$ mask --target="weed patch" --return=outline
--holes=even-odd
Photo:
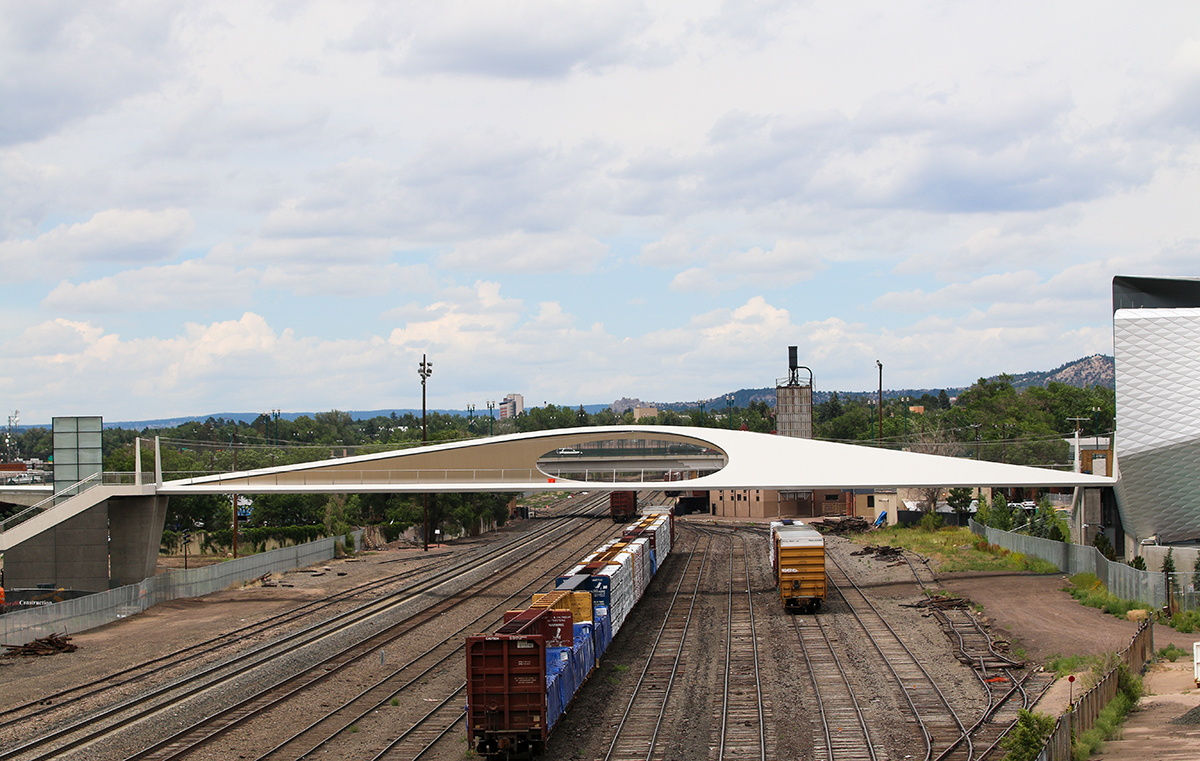
[[[965,571],[1026,571],[1034,573],[1056,573],[1058,569],[1047,561],[1012,552],[979,538],[968,529],[961,527],[945,527],[932,530],[921,528],[904,528],[895,526],[871,532],[870,537],[872,542],[905,548],[936,561],[939,570],[944,572]]]
[[[1110,594],[1104,584],[1093,573],[1080,573],[1070,577],[1071,586],[1063,588],[1082,604],[1089,607],[1097,608],[1120,618],[1127,618],[1129,611],[1134,610],[1141,610],[1152,611],[1151,606],[1143,602],[1119,598]]]

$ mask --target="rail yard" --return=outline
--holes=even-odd
[[[9,662],[0,667],[0,761],[54,758],[105,759],[300,759],[460,759],[467,756],[465,643],[470,636],[500,630],[507,612],[525,608],[588,553],[622,536],[605,495],[576,495],[493,536],[430,552],[388,550],[287,575],[276,587],[229,590],[215,607],[225,612],[186,632],[169,626],[170,610],[156,612],[162,625],[138,624],[145,615],[78,637],[79,653]],[[785,612],[769,557],[772,539],[767,524],[721,523],[694,516],[676,519],[671,551],[545,742],[546,759],[963,759],[998,759],[997,738],[1021,707],[1029,707],[1048,685],[1048,678],[995,647],[970,610],[917,604],[934,573],[920,562],[894,563],[850,554],[857,546],[839,537],[825,537],[827,588],[817,614]]]

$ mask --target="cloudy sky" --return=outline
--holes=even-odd
[[[31,424],[74,413],[129,420],[207,413],[419,407],[421,354],[433,361],[430,407],[461,408],[520,391],[529,405],[606,403],[623,396],[665,401],[707,398],[737,388],[769,386],[786,373],[788,345],[797,345],[820,390],[874,388],[880,359],[886,388],[957,386],[994,373],[1042,370],[1112,347],[1110,296],[1112,275],[1200,275],[1200,3],[1006,2],[493,2],[4,2],[0,16],[0,410]]]

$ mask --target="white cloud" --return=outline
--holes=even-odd
[[[0,145],[37,140],[73,122],[113,107],[127,97],[153,90],[177,69],[181,54],[174,33],[183,5],[136,1],[116,4],[9,3],[0,17],[0,101],[5,104],[4,118],[0,120]]]
[[[107,5],[17,4],[0,22],[0,94],[14,116],[0,126],[0,264],[10,288],[0,318],[11,338],[0,351],[0,392],[24,410],[128,405],[135,382],[145,418],[198,408],[379,408],[412,395],[414,354],[436,353],[438,394],[466,402],[516,390],[560,404],[635,396],[668,400],[766,384],[782,372],[783,346],[800,344],[822,388],[872,388],[876,357],[885,361],[888,385],[936,386],[1006,370],[1054,366],[1111,342],[1109,294],[1113,274],[1197,274],[1200,134],[1196,129],[1200,6],[1176,2],[1087,13],[1072,5],[1041,8],[1035,25],[1021,6],[869,3],[848,5],[732,0],[705,4],[556,2],[413,4],[311,2],[264,6],[220,0],[175,7],[133,1]]]
[[[592,271],[608,255],[608,246],[580,232],[568,230],[555,234],[531,234],[518,230],[499,238],[464,242],[452,250],[438,257],[438,265],[450,269],[467,269],[477,271],[520,273],[572,272],[583,273]]]
[[[133,312],[206,309],[245,306],[252,302],[255,284],[260,275],[255,270],[211,263],[201,260],[189,260],[179,264],[122,271],[118,274],[76,284],[65,281],[59,283],[43,300],[42,305],[45,309],[75,313]]]
[[[86,222],[60,226],[31,240],[13,240],[0,242],[0,264],[16,272],[22,280],[39,274],[44,278],[51,278],[74,270],[77,265],[88,262],[137,263],[159,261],[176,256],[194,232],[194,222],[188,211],[181,209],[169,209],[161,211],[113,209],[96,213]]]
[[[463,74],[487,77],[522,79],[562,78],[576,71],[595,70],[639,55],[634,39],[650,20],[640,2],[511,2],[501,6],[489,3],[450,2],[441,4],[435,13],[415,14],[406,18],[374,16],[360,26],[344,47],[357,50],[381,48],[389,51],[387,71],[396,74]]]
[[[715,292],[750,288],[757,289],[781,289],[808,280],[825,267],[822,257],[810,244],[800,241],[780,240],[770,249],[756,246],[741,250],[733,249],[712,237],[693,248],[689,246],[688,235],[677,234],[644,246],[637,262],[664,266],[692,263],[696,264],[677,273],[670,283],[671,290],[683,292]]]

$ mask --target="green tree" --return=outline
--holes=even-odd
[[[947,498],[947,504],[960,516],[969,512],[970,506],[973,498],[972,496],[973,490],[969,487],[954,487],[949,490]]]
[[[1012,530],[1014,521],[1012,510],[1007,501],[1003,493],[995,491],[990,509],[988,525],[1006,531]]]

